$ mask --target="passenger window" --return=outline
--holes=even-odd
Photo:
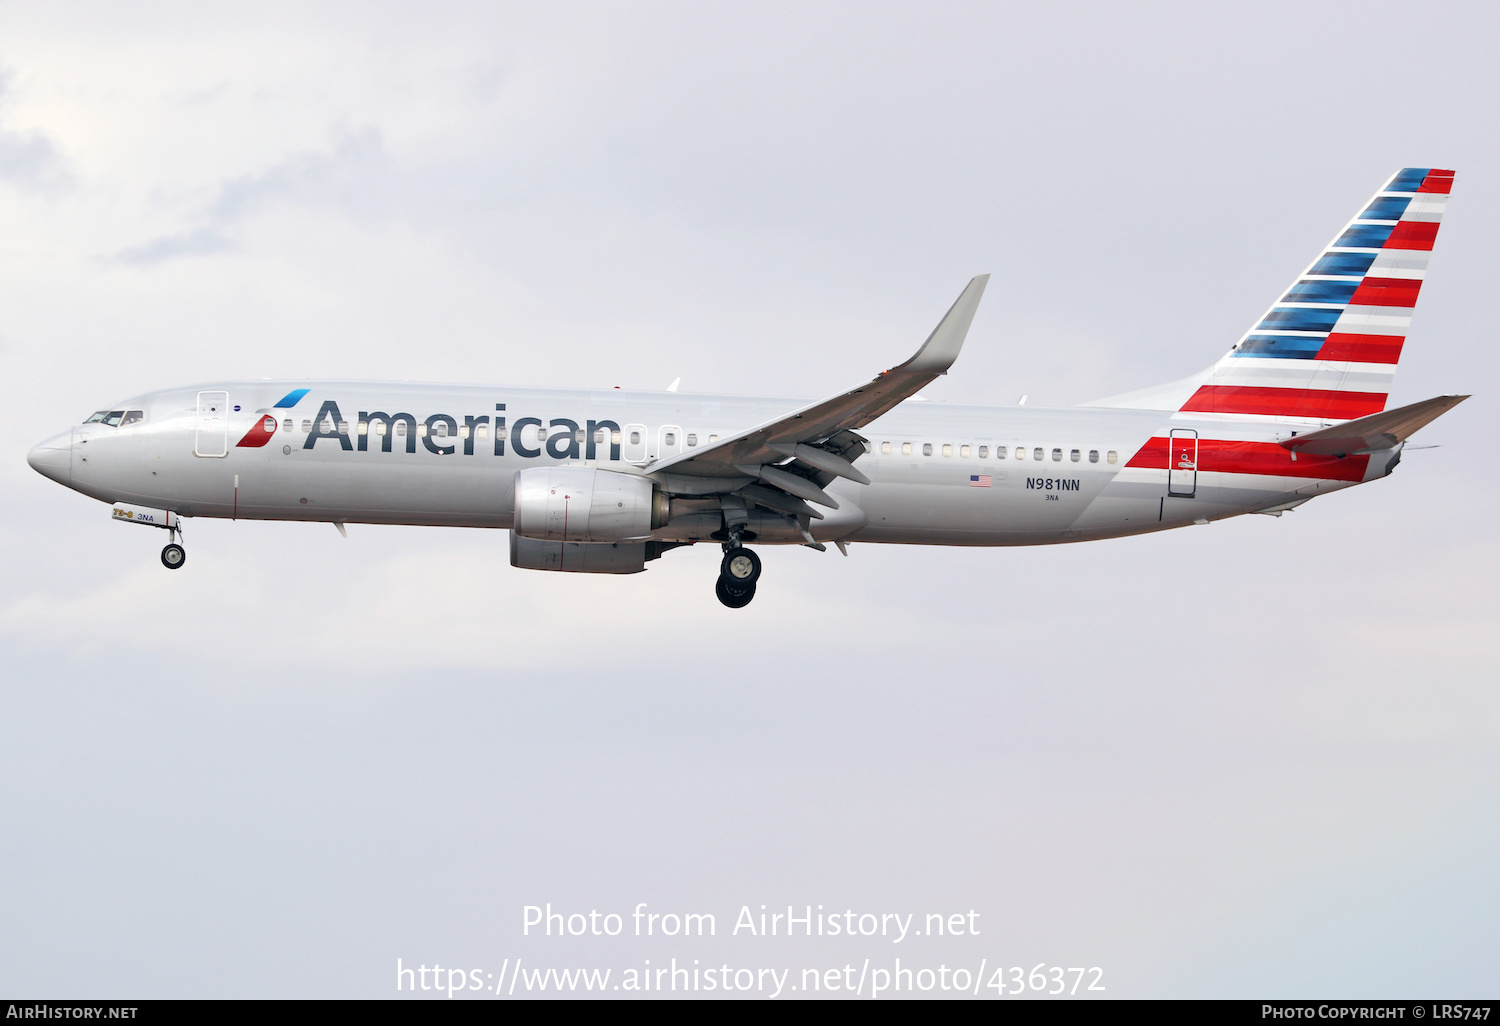
[[[502,425],[496,427],[495,436],[497,440],[503,441],[508,438],[508,428]]]
[[[485,439],[488,435],[488,425],[484,424],[478,424],[475,429],[475,437],[478,439]]]
[[[1077,449],[1072,449],[1070,455],[1071,462],[1079,462],[1081,458],[1081,452]]]
[[[1061,461],[1063,454],[1061,448],[1054,448],[1052,451],[1052,461]]]
[[[1118,460],[1118,455],[1116,451],[1110,450],[1107,454],[1107,462],[1110,464],[1115,464]]]
[[[375,433],[378,435],[384,435],[388,433],[388,424],[384,421],[378,421],[375,425]]]
[[[698,443],[698,437],[696,433],[689,433],[686,437],[686,442],[689,447],[696,447]]]
[[[349,426],[348,421],[340,420],[337,425],[337,430],[340,435],[349,435]]]
[[[960,458],[969,458],[971,454],[971,447],[967,445],[963,445],[960,449]]]
[[[302,433],[310,433],[312,429],[312,423],[310,419],[304,419],[302,423]]]
[[[902,455],[911,455],[913,451],[913,447],[912,443],[908,442],[902,444]]]
[[[618,445],[622,443],[622,432],[619,430],[613,430],[611,433],[611,444]]]
[[[924,443],[922,447],[922,455],[930,457],[933,453],[933,447],[931,443]]]
[[[432,434],[438,438],[446,437],[447,431],[447,426],[445,422],[440,422],[432,427]],[[419,425],[418,435],[424,434],[427,425]]]
[[[630,444],[637,445],[641,443],[641,433],[638,431],[632,431],[630,435]]]
[[[1008,454],[1008,450],[1006,446],[997,446],[995,450],[996,459],[1002,460],[1007,458]]]
[[[584,444],[586,440],[586,431],[580,427],[575,433],[575,441],[579,444]]]
[[[1024,460],[1027,456],[1026,448],[1017,446],[1015,450],[1015,458],[1019,460]],[[1041,453],[1039,449],[1037,453]]]
[[[143,411],[135,410],[126,412],[121,424],[123,426],[142,422],[144,419],[144,415]]]
[[[546,427],[538,426],[536,430],[536,438],[539,443],[545,441],[548,436],[548,430]]]
[[[989,454],[988,446],[978,446],[978,458],[983,459],[987,458]]]
[[[86,424],[102,422],[108,414],[108,411],[98,411],[91,415],[84,423]]]
[[[125,411],[110,411],[102,421],[108,426],[115,427],[119,426],[120,422],[124,418]]]
[[[1089,463],[1099,463],[1099,450],[1090,450],[1089,455]]]
[[[1035,447],[1031,456],[1037,461],[1042,461],[1044,458],[1044,449],[1040,447]]]
[[[470,437],[470,426],[466,424],[458,427],[458,438],[467,439]]]
[[[405,420],[397,420],[394,425],[394,435],[403,436],[407,433],[407,425]]]
[[[708,439],[708,443],[711,444],[717,442],[719,436],[716,434],[710,434]]]
[[[362,420],[357,423],[357,433],[360,435],[367,435],[369,426],[368,422]],[[274,419],[267,417],[267,430],[274,430],[275,423]]]
[[[945,457],[952,457],[953,453],[953,448],[952,444],[944,444],[942,447],[942,455]]]
[[[283,430],[286,432],[292,432],[294,429],[294,424],[292,419],[288,418],[283,421]],[[381,433],[383,433],[383,424]]]
[[[892,443],[888,441],[881,442],[881,455],[891,455],[893,450]]]
[[[669,447],[674,447],[676,444],[676,433],[670,431],[665,433],[664,438],[664,444]]]

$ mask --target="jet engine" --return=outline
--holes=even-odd
[[[595,543],[604,542],[641,541],[649,538],[653,530],[665,524],[669,514],[669,499],[650,480],[637,476],[582,467],[559,467],[526,469],[515,473],[513,535],[538,541]]]
[[[512,531],[510,535],[510,563],[517,568],[556,571],[587,573],[629,574],[644,571],[646,561],[659,555],[659,551],[653,552],[647,549],[660,549],[656,543],[599,543],[547,542],[521,537]]]

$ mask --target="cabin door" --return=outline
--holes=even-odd
[[[216,458],[227,456],[227,391],[204,391],[197,394],[196,429],[194,451],[194,456]]]

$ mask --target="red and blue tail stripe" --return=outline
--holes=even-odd
[[[1183,412],[1319,420],[1343,420],[1383,411],[1454,177],[1452,170],[1407,167],[1396,174],[1216,366],[1182,408]]]

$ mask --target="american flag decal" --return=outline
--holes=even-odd
[[[992,475],[970,475],[969,480],[970,487],[983,488],[988,488],[992,487]]]

